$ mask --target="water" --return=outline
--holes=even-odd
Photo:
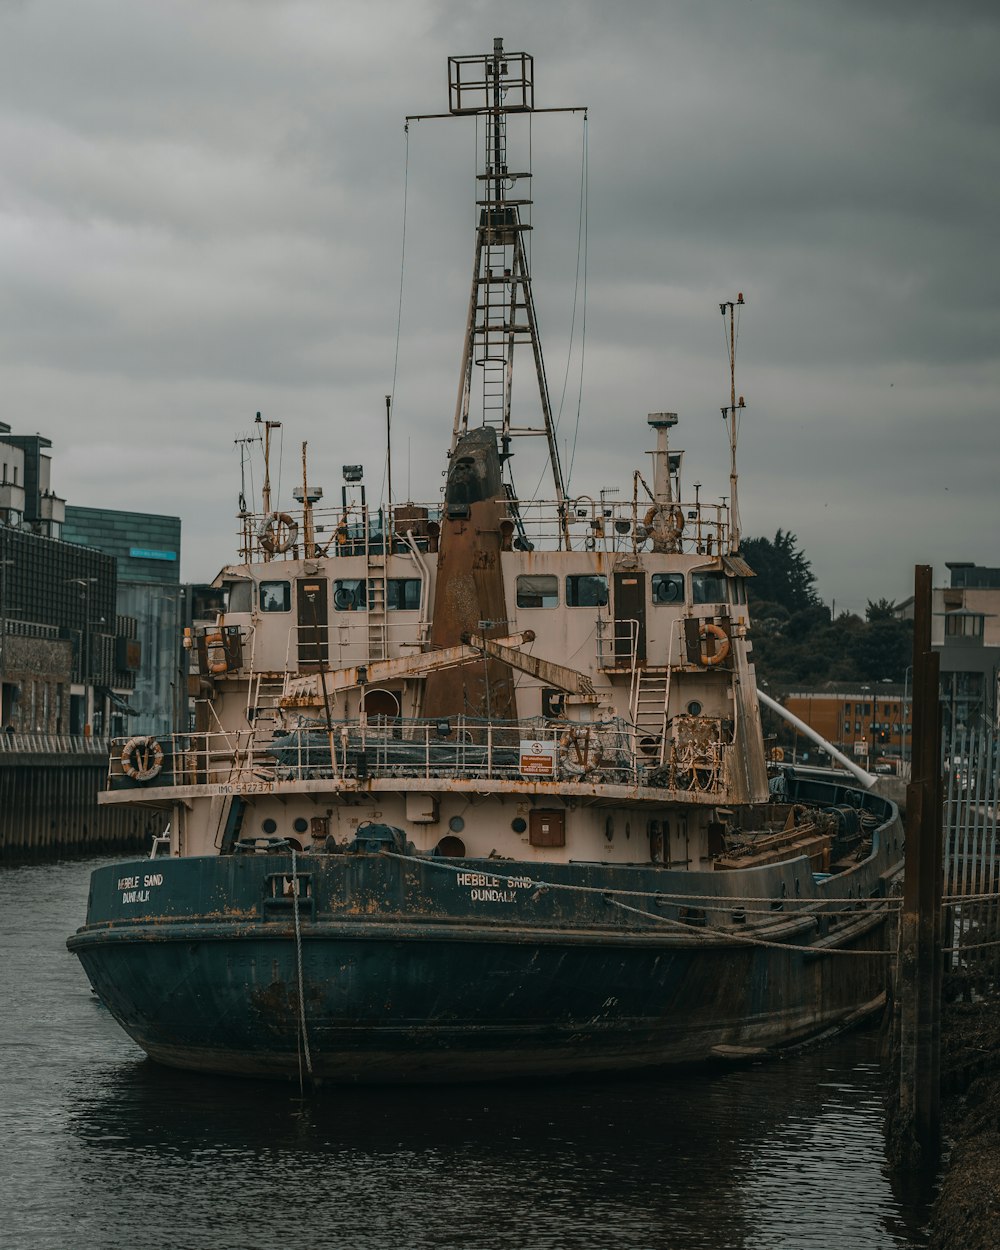
[[[882,1144],[881,1085],[873,1034],[859,1035],[790,1060],[720,1074],[450,1089],[333,1091],[302,1101],[297,1088],[171,1072],[148,1062],[93,997],[81,968],[62,943],[84,916],[91,860],[0,869],[0,1244],[7,1250],[77,1247],[252,1250],[502,1247],[506,1250],[653,1250],[869,1250],[923,1245],[919,1226],[926,1213],[893,1194]]]

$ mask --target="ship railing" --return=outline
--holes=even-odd
[[[599,616],[596,622],[596,650],[598,666],[602,669],[628,670],[634,674],[637,664],[639,625],[638,619],[610,619]]]
[[[440,501],[432,504],[410,504],[376,508],[354,503],[332,508],[312,508],[308,520],[302,507],[281,510],[280,516],[292,524],[275,525],[272,514],[246,513],[241,518],[241,548],[247,561],[274,561],[329,556],[363,556],[370,560],[392,554],[411,554],[408,537],[420,551],[436,552],[444,512]],[[649,547],[654,508],[648,500],[614,498],[610,490],[598,497],[580,496],[564,501],[510,499],[506,504],[518,523],[506,539],[514,549],[601,551],[606,554],[636,553]],[[671,504],[672,516],[681,524],[679,550],[711,556],[728,552],[730,536],[727,507],[697,502]],[[311,535],[310,551],[305,550],[307,529]]]
[[[722,795],[727,788],[731,747],[716,741],[693,741],[689,731],[682,751],[670,753],[662,764],[660,744],[622,718],[601,722],[505,721],[460,717],[420,720],[380,716],[325,723],[311,718],[292,728],[177,734],[163,737],[153,750],[147,743],[137,752],[133,740],[117,739],[111,743],[108,789],[205,785],[253,791],[286,781],[397,779],[581,782],[597,785],[644,785]]]

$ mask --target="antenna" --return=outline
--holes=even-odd
[[[730,468],[730,549],[734,554],[739,551],[741,528],[738,508],[736,454],[739,431],[739,422],[737,414],[746,407],[742,394],[737,401],[735,378],[735,359],[738,334],[735,310],[744,306],[744,296],[739,292],[736,300],[719,303],[720,311],[725,319],[728,310],[729,321],[728,348],[730,365],[731,385],[730,407],[721,407],[722,420],[729,419],[729,438],[731,455]]]

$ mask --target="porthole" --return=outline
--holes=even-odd
[[[277,829],[277,822],[271,818],[267,818],[262,821],[261,827],[263,832],[268,835],[272,835],[276,833]]]
[[[692,716],[697,716],[701,715],[703,708],[702,703],[696,700],[692,700],[687,705],[687,713]]]
[[[614,837],[614,817],[610,815],[606,818],[605,831],[605,836],[608,841],[612,841]]]
[[[625,827],[625,835],[626,839],[630,839],[630,822],[626,820]]]
[[[293,828],[296,833],[303,834],[309,829],[309,823],[307,819],[303,817],[297,817],[293,822]]]
[[[449,834],[441,838],[435,849],[436,854],[443,857],[450,857],[459,858],[464,857],[466,853],[466,849],[464,841],[460,838]]]
[[[520,834],[524,833],[527,829],[527,823],[522,817],[515,817],[511,823],[511,827],[514,832]]]
[[[460,815],[454,815],[449,820],[449,829],[454,833],[459,833],[463,831],[465,826],[464,818]]]

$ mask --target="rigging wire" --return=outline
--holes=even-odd
[[[566,486],[568,495],[574,465],[581,419],[585,361],[586,341],[587,289],[589,248],[589,145],[588,116],[585,111],[583,121],[583,200],[581,210],[583,242],[583,292],[581,318],[580,369],[575,426]],[[578,242],[578,269],[580,263]]]
[[[565,481],[566,493],[569,497],[569,486],[576,449],[582,406],[583,374],[586,322],[587,225],[589,197],[588,118],[584,111],[582,138],[580,190],[578,213],[578,232],[574,289],[568,349],[560,399],[553,425],[554,433],[558,432],[566,395],[575,339],[575,330],[578,302],[581,306],[580,379],[579,383],[576,420],[570,464]],[[548,470],[548,466],[543,466],[531,498],[535,500]],[[581,300],[581,258],[583,275]]]
[[[401,322],[403,306],[406,246],[406,233],[408,209],[409,145],[409,121],[404,124],[404,158],[400,269],[397,315],[391,389],[390,411],[394,413],[396,400],[396,392],[401,334]],[[387,442],[383,471],[382,483],[379,494],[380,500],[384,497],[388,473],[389,446]]]

